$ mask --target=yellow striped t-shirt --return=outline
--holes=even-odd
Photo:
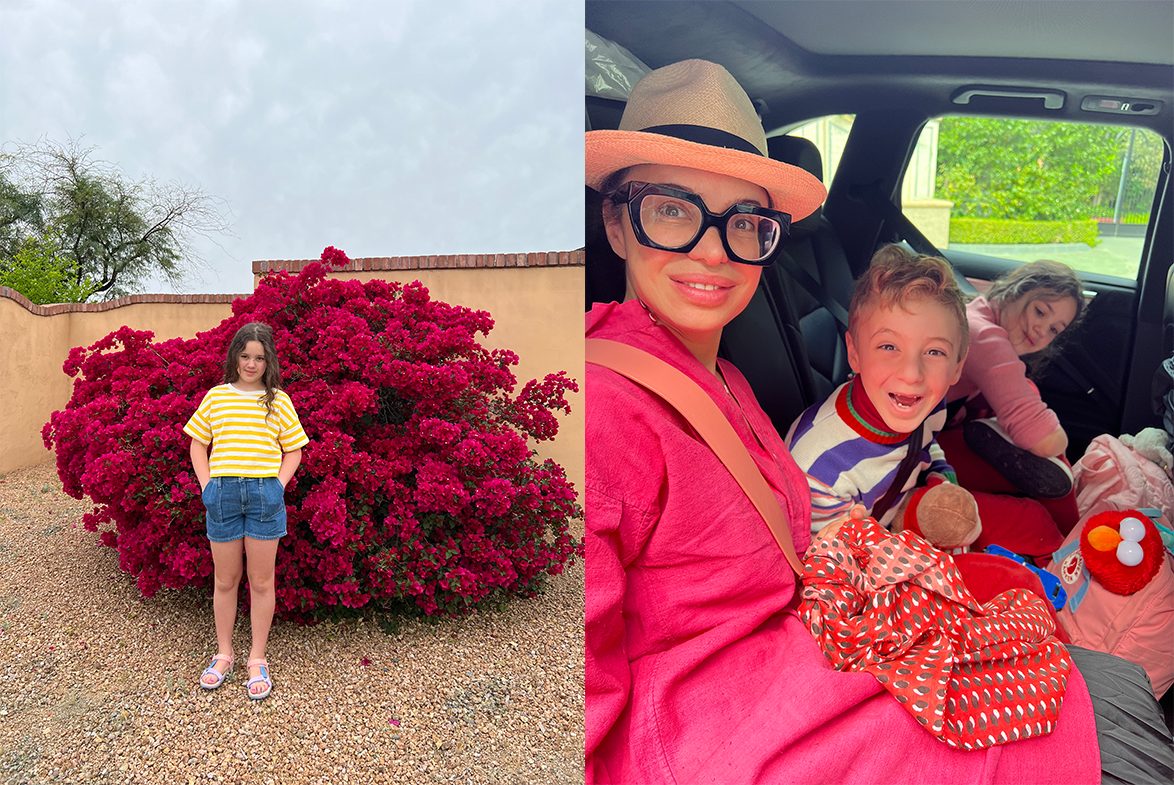
[[[301,425],[291,400],[284,391],[277,390],[272,413],[268,413],[263,401],[264,391],[242,392],[228,383],[210,389],[184,428],[184,433],[205,444],[211,444],[210,476],[272,477],[278,474],[283,453],[303,447],[309,441]]]

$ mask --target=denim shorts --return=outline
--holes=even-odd
[[[230,542],[246,537],[258,540],[275,540],[287,534],[287,517],[284,499],[284,488],[276,477],[245,477],[224,476],[211,478],[201,495],[207,512],[207,535],[210,541],[219,543]]]

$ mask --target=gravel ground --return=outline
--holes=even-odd
[[[197,677],[216,650],[210,597],[200,590],[164,591],[143,601],[131,577],[118,570],[117,554],[82,527],[81,518],[92,506],[65,496],[51,464],[0,476],[0,783],[429,783],[583,783],[583,562],[552,580],[545,596],[511,603],[507,610],[431,624],[408,620],[393,637],[365,622],[305,627],[275,621],[267,654],[275,684],[271,697],[255,703],[246,697],[244,663],[218,691],[200,690]],[[235,640],[238,653],[248,653],[248,614],[240,615]]]

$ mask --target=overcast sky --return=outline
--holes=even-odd
[[[0,5],[0,143],[78,138],[133,179],[179,180],[223,199],[231,210],[232,234],[196,244],[209,267],[183,291],[217,293],[252,291],[252,260],[316,258],[330,244],[355,257],[571,250],[582,246],[583,8],[580,2],[525,0],[481,2],[198,0],[135,2],[125,0],[1,0]],[[146,291],[172,292],[166,283],[153,282]]]

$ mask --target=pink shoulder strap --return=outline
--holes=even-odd
[[[803,568],[795,551],[787,518],[776,497],[733,427],[708,395],[685,374],[645,351],[617,342],[601,339],[585,339],[586,361],[615,371],[655,393],[683,415],[731,473],[767,523],[782,552],[799,577],[803,576]]]

